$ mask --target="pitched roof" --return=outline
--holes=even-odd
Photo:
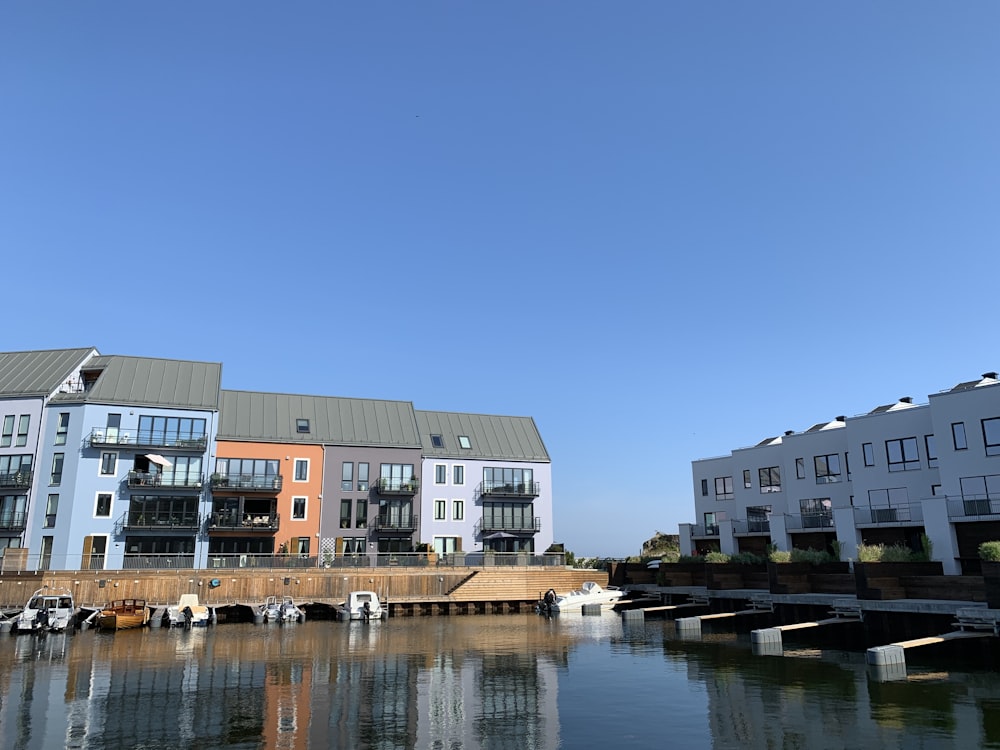
[[[223,390],[221,394],[218,439],[321,444],[420,448],[420,442],[411,402]],[[299,419],[309,420],[308,432],[299,432],[296,425]]]
[[[468,458],[549,462],[550,458],[533,419],[529,417],[497,416],[447,412],[415,411],[425,455],[447,457],[464,457]],[[459,436],[468,437],[470,448],[462,448],[459,443]],[[433,444],[431,435],[441,435],[441,447]]]
[[[967,390],[981,386],[992,385],[999,383],[996,372],[988,372],[983,374],[981,378],[977,380],[960,383],[953,387],[949,392],[955,392]]]
[[[214,410],[218,409],[222,364],[214,363],[112,355],[97,357],[87,363],[83,370],[87,373],[99,371],[97,378],[84,392],[55,396],[53,401],[119,404]]]
[[[69,378],[74,371],[87,357],[96,352],[93,348],[66,349],[0,353],[0,396],[16,397],[37,396],[46,396],[52,393]]]

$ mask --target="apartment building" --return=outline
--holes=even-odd
[[[551,462],[531,418],[425,412],[417,413],[410,402],[222,390],[222,364],[101,354],[95,348],[0,353],[0,565],[8,569],[99,569],[243,567],[278,554],[294,565],[370,564],[383,555],[412,552],[421,540],[441,551],[542,552],[552,544]]]
[[[770,544],[779,549],[828,548],[837,540],[844,558],[855,558],[858,544],[903,544],[919,550],[924,534],[933,544],[933,558],[941,560],[947,573],[974,572],[978,565],[976,549],[981,541],[1000,538],[1000,380],[993,372],[928,397],[928,403],[918,405],[908,396],[853,417],[840,416],[798,432],[790,430],[724,456],[692,461],[696,522],[680,525],[682,551],[764,552]]]
[[[493,416],[446,412],[416,411],[416,417],[423,450],[422,475],[425,479],[421,507],[421,538],[441,555],[455,552],[542,553],[553,543],[551,462],[533,419],[526,417]]]

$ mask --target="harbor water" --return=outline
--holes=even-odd
[[[0,637],[0,748],[49,750],[60,748],[439,748],[443,750],[676,747],[691,750],[765,748],[1000,748],[1000,681],[994,671],[952,658],[910,666],[901,679],[883,680],[864,664],[864,654],[788,644],[783,657],[753,655],[748,638],[719,631],[681,640],[670,621],[627,622],[607,612],[599,616],[505,615],[397,618],[378,623],[314,621],[291,625],[226,624],[210,628],[8,636]]]

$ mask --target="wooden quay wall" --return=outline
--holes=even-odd
[[[608,585],[608,573],[598,570],[532,566],[526,567],[505,567],[392,569],[381,568],[237,570],[212,571],[203,569],[142,571],[125,570],[24,572],[0,574],[0,610],[22,609],[32,592],[44,586],[70,589],[79,608],[97,609],[112,600],[129,598],[144,599],[153,607],[176,604],[182,594],[195,593],[203,605],[218,608],[237,605],[257,605],[270,596],[291,596],[296,603],[334,606],[344,601],[349,591],[372,590],[388,601],[391,615],[507,612],[533,606],[549,587],[561,594],[580,587],[583,582],[596,580],[600,585]]]

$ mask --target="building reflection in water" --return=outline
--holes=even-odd
[[[408,619],[379,624],[314,622],[291,627],[238,625],[196,630],[150,630],[108,634],[91,632],[12,638],[12,651],[0,654],[0,731],[12,747],[65,748],[172,746],[196,748],[333,748],[556,748],[559,744],[556,671],[569,649],[569,640],[540,631],[533,635],[505,619],[467,618]]]

